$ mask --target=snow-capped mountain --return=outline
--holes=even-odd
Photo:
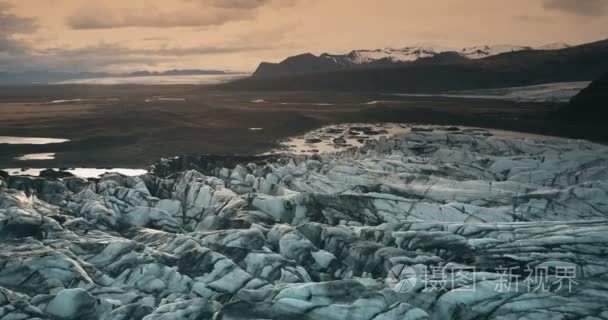
[[[460,54],[465,57],[471,59],[478,59],[496,55],[503,53],[510,52],[520,51],[525,50],[534,50],[534,48],[527,46],[505,45],[498,45],[490,46],[486,45],[484,46],[480,46],[466,47],[459,51]]]
[[[337,55],[325,54],[320,56],[324,58],[336,61],[347,61],[354,64],[362,64],[371,63],[380,60],[389,60],[393,62],[403,62],[414,61],[423,58],[434,57],[438,52],[432,48],[426,47],[405,47],[399,49],[391,48],[368,50],[355,50],[346,55]]]
[[[478,59],[496,55],[503,53],[527,50],[556,50],[571,47],[564,43],[552,43],[546,45],[534,48],[529,46],[509,45],[488,45],[468,47],[460,49],[438,49],[428,46],[411,46],[400,48],[393,48],[389,47],[382,49],[368,50],[370,49],[356,50],[344,55],[328,54],[323,54],[319,57],[342,64],[367,64],[376,62],[380,60],[387,60],[395,63],[404,62],[411,62],[423,58],[431,58],[436,56],[441,53],[450,52],[456,52],[462,56],[469,59]]]
[[[408,62],[415,61],[421,58],[431,58],[441,53],[450,52],[456,52],[466,58],[473,59],[478,59],[505,53],[526,50],[557,50],[571,47],[565,43],[556,42],[537,47],[514,45],[487,45],[467,47],[460,49],[439,49],[429,46],[411,46],[400,48],[393,48],[389,47],[382,49],[368,50],[370,49],[355,50],[345,55],[323,54],[320,57],[340,63],[364,64],[371,63],[381,60],[389,60],[393,62]]]
[[[341,70],[400,66],[415,63],[455,63],[486,58],[506,53],[519,51],[556,50],[571,48],[565,43],[552,43],[538,47],[514,45],[486,45],[461,48],[457,49],[424,45],[420,46],[408,46],[401,48],[368,49],[354,50],[346,54],[336,54],[324,53],[318,56],[308,53],[290,57],[279,63],[262,63],[255,72],[254,76],[272,76],[298,73],[329,72]]]

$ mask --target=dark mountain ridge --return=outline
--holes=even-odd
[[[446,53],[402,63],[388,63],[382,59],[377,62],[354,68],[329,64],[324,60],[311,54],[302,55],[289,58],[281,63],[270,66],[260,65],[254,76],[219,86],[230,89],[267,90],[319,90],[342,91],[403,92],[438,92],[445,91],[532,85],[552,82],[585,81],[595,79],[608,70],[608,39],[597,42],[555,50],[523,50],[503,53],[479,59],[458,58],[454,53]],[[259,70],[264,68],[277,69],[273,72],[266,71],[261,76]]]
[[[274,63],[262,62],[253,74],[254,77],[269,77],[323,72],[370,69],[377,68],[384,68],[401,67],[413,64],[438,63],[466,63],[468,59],[457,52],[450,51],[440,52],[425,51],[424,49],[417,49],[408,52],[408,55],[413,56],[412,60],[395,60],[390,57],[382,57],[375,59],[369,59],[363,62],[359,61],[366,58],[361,57],[359,51],[352,51],[348,54],[344,55],[334,55],[326,53],[316,56],[311,53],[306,53],[286,58],[286,59],[279,63]]]

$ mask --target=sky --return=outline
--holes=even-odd
[[[138,70],[215,69],[252,72],[261,61],[278,62],[288,56],[303,53],[346,53],[354,49],[368,49],[422,45],[444,48],[460,48],[469,46],[506,44],[536,46],[557,42],[575,45],[608,38],[608,0],[312,0],[0,0],[0,71],[52,70],[57,71],[96,71],[119,72]]]

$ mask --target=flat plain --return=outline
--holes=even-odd
[[[519,131],[602,141],[606,140],[606,130],[599,126],[579,126],[551,120],[551,113],[561,105],[556,103],[523,103],[495,100],[424,97],[406,97],[373,93],[323,92],[255,92],[220,90],[209,87],[186,85],[48,85],[21,87],[0,87],[0,136],[64,138],[70,142],[41,145],[20,145],[0,144],[0,168],[43,167],[109,167],[144,168],[161,158],[179,155],[226,154],[254,154],[266,152],[277,146],[277,141],[330,124],[354,122],[374,123],[389,122],[419,124],[462,125]],[[14,158],[33,153],[56,153],[55,159],[22,161]]]

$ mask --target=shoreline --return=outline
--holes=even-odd
[[[275,141],[276,146],[268,151],[262,153],[247,155],[177,155],[168,159],[162,158],[153,164],[131,168],[117,167],[32,167],[0,168],[3,171],[12,176],[41,176],[41,171],[50,170],[63,174],[72,175],[83,178],[98,178],[107,173],[118,173],[128,176],[137,176],[147,173],[152,173],[159,164],[176,159],[212,159],[216,158],[228,160],[223,164],[230,168],[233,161],[235,166],[239,159],[244,160],[251,158],[263,158],[309,156],[324,156],[340,153],[355,148],[359,149],[365,146],[366,142],[405,136],[419,132],[427,132],[475,135],[512,140],[532,140],[541,141],[569,139],[561,137],[498,129],[462,126],[441,126],[429,124],[393,123],[343,123],[341,124],[331,124],[309,131],[302,135],[294,136]],[[336,142],[339,138],[342,142]],[[601,145],[607,144],[595,143]]]

